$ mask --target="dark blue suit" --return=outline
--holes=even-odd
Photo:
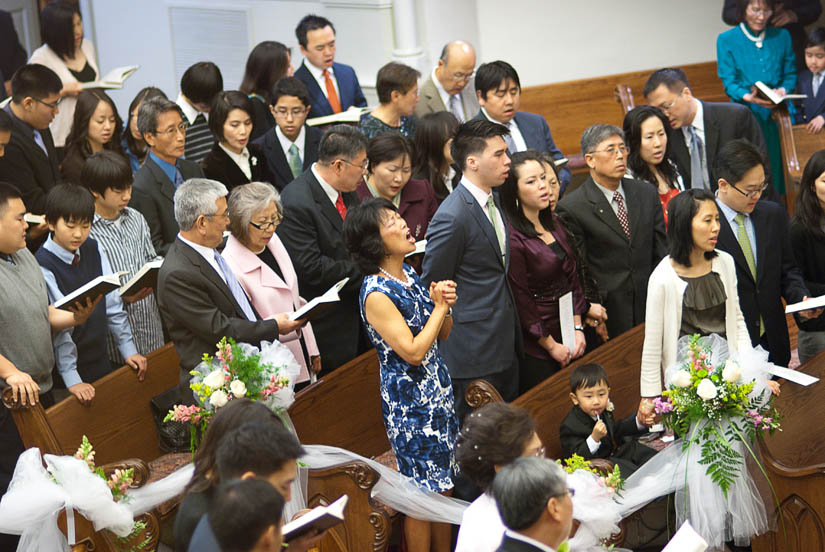
[[[549,127],[543,116],[537,114],[526,112],[517,112],[513,118],[522,135],[528,149],[533,149],[542,152],[550,153],[553,158],[558,160],[565,157],[560,150],[555,144]],[[569,183],[571,178],[571,172],[566,166],[559,170],[559,178],[561,185],[561,190],[564,191]],[[482,120],[486,118],[483,111],[479,111],[474,119]]]
[[[825,81],[821,84],[816,96],[813,95],[813,75],[810,70],[806,69],[800,73],[798,79],[797,91],[801,94],[805,94],[809,97],[801,101],[803,107],[798,111],[801,118],[799,122],[806,123],[811,121],[819,115],[825,116]]]
[[[339,100],[343,111],[352,106],[365,107],[367,103],[354,70],[351,66],[337,63],[333,63],[332,70],[338,85]],[[311,108],[307,118],[313,118],[334,114],[326,96],[311,72],[307,68],[304,62],[300,67],[295,71],[294,76],[300,80],[306,85],[310,98]]]

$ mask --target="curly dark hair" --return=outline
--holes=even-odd
[[[373,198],[365,201],[359,205],[348,210],[343,226],[343,239],[351,257],[363,274],[373,274],[379,271],[380,263],[387,253],[380,235],[380,226],[386,210],[398,212],[392,202],[382,198]]]

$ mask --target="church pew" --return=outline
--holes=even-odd
[[[796,200],[803,171],[805,166],[812,155],[825,147],[825,133],[809,134],[803,124],[793,125],[787,107],[784,103],[772,111],[772,117],[777,124],[780,134],[780,143],[786,187],[786,205],[789,215],[793,215]]]

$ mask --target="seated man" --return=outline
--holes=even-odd
[[[572,527],[573,506],[571,490],[567,488],[567,477],[560,465],[549,459],[524,456],[502,467],[496,475],[489,491],[495,499],[502,520],[507,529],[497,552],[552,552],[559,549],[560,544],[569,538]]]
[[[46,218],[51,234],[35,254],[47,284],[50,301],[54,303],[100,276],[114,273],[107,256],[96,240],[88,238],[95,209],[94,198],[88,190],[74,185],[60,184],[49,192],[46,202]],[[128,318],[120,296],[116,290],[106,294],[104,303],[95,310],[86,323],[70,330],[72,344],[67,346],[63,340],[56,342],[55,349],[57,368],[68,391],[84,404],[88,404],[94,397],[94,389],[91,384],[115,369],[109,359],[105,337],[109,331],[114,337],[125,363],[137,370],[139,379],[143,380],[146,369],[146,359],[137,352]]]
[[[555,145],[547,122],[541,115],[519,111],[521,90],[519,76],[513,67],[505,61],[496,61],[480,65],[475,78],[475,87],[481,111],[474,119],[486,119],[506,126],[510,132],[506,139],[509,154],[530,149],[549,153],[556,161],[565,157]],[[570,181],[571,173],[567,166],[558,171],[562,194]]]
[[[475,51],[469,43],[460,40],[451,42],[444,47],[436,66],[428,78],[421,85],[419,92],[420,99],[415,109],[415,116],[420,118],[429,113],[448,111],[454,114],[460,123],[466,122],[476,116],[480,109],[474,86],[472,82],[476,61]]]
[[[340,302],[311,322],[322,360],[322,373],[327,373],[354,358],[367,349],[358,303],[362,276],[347,252],[342,236],[343,222],[348,209],[360,203],[356,190],[366,171],[366,138],[355,128],[345,125],[334,125],[324,134],[319,145],[318,161],[285,188],[281,196],[285,217],[276,230],[292,260],[298,280],[300,295],[310,300],[324,293],[343,278],[348,277],[349,281],[340,292]]]
[[[273,185],[280,191],[312,165],[318,159],[318,149],[323,131],[305,124],[310,107],[309,95],[305,85],[296,77],[286,77],[276,82],[272,89],[270,110],[276,122],[275,126],[253,142],[252,146],[263,163],[263,179]]]
[[[164,98],[152,98],[142,103],[138,112],[138,130],[149,147],[149,152],[143,164],[135,174],[130,205],[142,214],[149,226],[153,245],[158,255],[165,256],[170,246],[174,242],[179,229],[175,219],[173,198],[179,185],[189,178],[203,177],[202,169],[198,164],[182,158],[186,141],[186,126],[183,121],[181,109],[178,105]]]
[[[189,386],[190,372],[201,361],[203,354],[213,352],[217,343],[224,337],[258,346],[262,340],[271,341],[304,325],[306,321],[294,322],[285,313],[272,320],[261,320],[227,263],[215,248],[221,244],[228,220],[227,191],[222,183],[205,179],[192,179],[180,185],[174,195],[176,221],[181,229],[160,270],[158,277],[157,297],[161,315],[181,360],[180,384],[183,400],[190,403],[193,399]]]
[[[185,149],[184,156],[187,160],[199,164],[207,155],[213,147],[215,139],[208,126],[208,114],[214,98],[223,88],[223,79],[219,69],[213,62],[198,62],[188,68],[184,73],[181,79],[180,86],[181,91],[176,101],[180,108],[187,125],[185,132]]]
[[[335,62],[336,40],[334,25],[326,18],[315,15],[307,15],[299,22],[295,32],[304,59],[301,65],[295,72],[294,76],[303,82],[307,88],[311,101],[310,118],[329,115],[346,110],[353,106],[365,107],[367,104],[353,67]]]
[[[218,489],[209,511],[207,519],[214,533],[216,542],[221,550],[243,552],[281,552],[283,542],[281,532],[283,510],[285,502],[281,494],[266,481],[254,479],[235,479],[222,484]],[[193,542],[199,552],[203,552],[208,549]]]

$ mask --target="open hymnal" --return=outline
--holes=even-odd
[[[348,276],[335,284],[322,295],[315,298],[308,302],[302,307],[290,315],[290,319],[294,321],[301,319],[312,320],[328,309],[335,303],[340,301],[339,292],[349,280]]]
[[[772,102],[773,104],[778,105],[784,101],[800,99],[804,99],[808,96],[804,94],[787,94],[784,96],[780,96],[777,94],[769,87],[759,80],[755,84],[757,95],[761,98]]]
[[[415,250],[405,255],[405,257],[408,257],[419,254],[423,254],[425,251],[427,242],[426,238],[415,242]]]
[[[125,81],[133,72],[137,70],[139,66],[136,65],[132,66],[125,66],[116,68],[110,71],[104,76],[97,81],[81,83],[81,88],[84,89],[98,88],[117,89],[122,88]]]
[[[100,296],[108,293],[121,287],[120,278],[128,272],[116,272],[116,273],[100,276],[55,302],[54,306],[59,309],[68,310],[78,301],[84,306],[87,299],[95,300]]]
[[[310,126],[317,126],[344,123],[356,124],[360,122],[360,118],[364,113],[369,112],[372,108],[364,107],[362,108],[353,106],[348,109],[332,115],[317,117],[306,120],[306,124]]]
[[[282,526],[282,533],[284,542],[289,542],[301,536],[309,534],[316,535],[321,533],[327,529],[344,522],[344,510],[348,501],[348,495],[343,495],[332,503],[326,506],[319,506],[302,516]]]
[[[144,264],[142,268],[125,284],[121,287],[118,293],[122,296],[128,296],[133,295],[146,288],[156,289],[159,270],[163,263],[163,259],[155,259]]]
[[[709,546],[702,536],[698,534],[689,521],[685,521],[662,551],[663,552],[704,552]]]
[[[793,313],[805,310],[814,309],[825,307],[825,295],[812,298],[796,303],[787,305],[785,310],[786,314]]]
[[[30,213],[24,213],[24,220],[29,224],[35,225],[39,225],[45,223],[45,217],[42,215],[38,215]]]

